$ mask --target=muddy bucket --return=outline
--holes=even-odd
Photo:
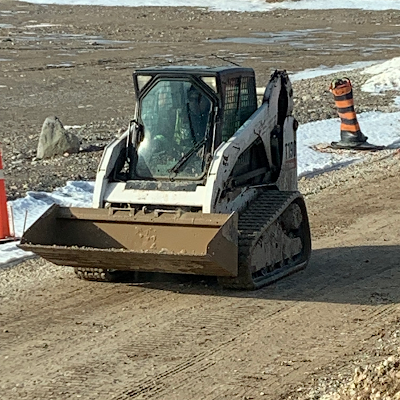
[[[130,210],[79,208],[70,208],[54,205],[41,216],[23,235],[19,247],[27,251],[31,251],[56,264],[76,267],[113,269],[139,271],[177,273],[218,276],[237,276],[238,268],[238,213],[229,214],[180,213],[157,210],[151,212]]]

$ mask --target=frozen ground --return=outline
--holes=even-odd
[[[400,9],[400,1],[396,0],[387,1],[365,0],[346,0],[331,1],[313,0],[285,1],[277,3],[267,3],[263,0],[232,0],[226,1],[220,0],[216,1],[210,0],[192,0],[189,5],[185,0],[82,0],[29,0],[30,3],[45,4],[93,5],[110,6],[177,6],[181,7],[188,6],[206,8],[222,11],[249,11],[253,12],[260,11],[268,11],[280,8],[299,10],[310,9],[348,9],[352,8],[356,9],[375,10]]]

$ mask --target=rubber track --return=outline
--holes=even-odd
[[[115,280],[112,274],[108,271],[104,269],[100,268],[85,268],[77,267],[73,269],[78,278],[86,280],[104,282],[111,282]]]
[[[277,218],[284,213],[285,209],[296,199],[302,195],[297,191],[291,191],[285,192],[277,191],[266,191],[260,194],[245,210],[240,213],[238,222],[239,240],[239,274],[237,278],[220,278],[219,281],[225,288],[242,289],[255,289],[272,282],[272,279],[258,284],[254,282],[248,269],[247,260],[251,250],[256,244],[259,239]],[[276,273],[276,280],[281,278]],[[283,276],[288,274],[284,272]]]
[[[254,200],[246,210],[239,215],[238,227],[239,233],[239,254],[247,257],[249,251],[252,246],[278,217],[283,214],[285,210],[295,199],[299,197],[300,193],[298,192],[267,191],[258,196],[256,200]]]

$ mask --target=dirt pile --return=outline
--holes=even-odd
[[[400,358],[397,354],[396,356],[391,356],[382,362],[376,365],[368,365],[356,368],[352,380],[335,394],[323,396],[321,400],[396,400],[400,399]]]
[[[314,389],[305,397],[301,397],[302,399],[325,400],[396,400],[400,399],[400,357],[398,353],[376,363],[363,365],[356,367],[350,379],[342,383],[335,389],[331,382],[330,389],[325,388],[319,391]]]

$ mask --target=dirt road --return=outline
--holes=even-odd
[[[1,391],[3,399],[148,399],[278,399],[297,398],[311,388],[319,380],[347,374],[357,363],[380,359],[394,349],[393,344],[379,350],[384,335],[388,340],[398,327],[400,297],[399,292],[400,196],[398,155],[390,155],[388,164],[376,164],[376,170],[361,173],[339,185],[328,185],[317,194],[308,196],[307,201],[314,238],[314,252],[308,268],[274,285],[255,292],[238,292],[221,290],[212,280],[181,281],[176,277],[168,282],[151,282],[140,285],[128,282],[113,284],[84,282],[74,278],[71,271],[57,268],[39,260],[31,260],[3,274],[0,326]],[[8,278],[10,285],[3,285]]]
[[[36,258],[0,273],[0,398],[6,400],[94,399],[98,400],[147,399],[201,400],[314,398],[311,391],[343,381],[356,365],[381,359],[395,351],[400,344],[399,322],[400,195],[398,154],[390,153],[387,160],[374,162],[300,182],[300,188],[305,193],[313,237],[313,255],[308,269],[255,293],[221,290],[214,281],[178,277],[138,284],[129,281],[113,284],[84,282],[74,278],[72,270],[59,268]],[[43,7],[0,0],[0,16],[16,28],[2,26],[0,86],[7,88],[1,92],[1,139],[4,143],[6,164],[10,165],[21,151],[33,152],[43,119],[50,114],[57,114],[68,124],[89,124],[100,119],[130,119],[132,90],[127,83],[133,68],[170,60],[181,63],[217,63],[221,60],[213,54],[254,67],[262,84],[274,67],[295,71],[326,65],[346,64],[354,61],[386,59],[400,55],[395,39],[388,43],[383,32],[399,32],[400,13],[355,11],[303,12],[280,11],[269,14],[209,13],[203,10],[162,10],[73,7]],[[47,179],[58,183],[57,176],[67,169],[66,164],[56,159],[56,164],[34,164],[7,170],[15,186],[14,194],[23,192],[22,185],[34,191]],[[283,31],[302,31],[314,36],[300,48],[279,40]],[[251,32],[264,32],[266,27],[276,34],[269,43],[260,43]],[[231,43],[223,40],[234,37],[251,38],[253,43]],[[343,50],[344,39],[352,50]]]

